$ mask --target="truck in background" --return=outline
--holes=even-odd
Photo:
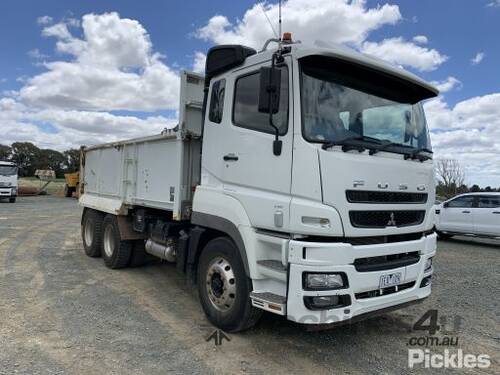
[[[12,162],[6,161],[0,161],[0,199],[4,198],[8,199],[10,203],[15,203],[16,201],[18,185],[18,169],[16,165]]]
[[[201,304],[210,322],[226,331],[237,332],[253,326],[264,310],[304,324],[329,324],[354,320],[420,301],[431,294],[432,260],[436,250],[436,235],[433,231],[434,175],[429,135],[421,102],[438,94],[435,88],[412,74],[344,47],[318,48],[295,43],[288,37],[277,49],[257,51],[240,45],[215,46],[208,51],[205,76],[186,72],[182,73],[178,127],[159,135],[83,148],[80,169],[83,213],[81,225],[84,250],[91,257],[102,256],[107,267],[120,268],[139,263],[146,253],[176,264],[197,286]]]

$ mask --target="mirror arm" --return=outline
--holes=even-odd
[[[273,143],[273,155],[277,156],[281,155],[282,147],[282,142],[279,138],[279,131],[278,127],[274,124],[273,119],[273,115],[274,101],[276,96],[272,87],[271,86],[273,79],[272,75],[274,71],[276,59],[280,61],[284,58],[280,55],[279,57],[275,52],[272,57],[272,66],[270,78],[270,84],[267,89],[270,94],[269,97],[269,108],[271,109],[269,112],[269,125],[274,128],[275,134],[275,139]]]

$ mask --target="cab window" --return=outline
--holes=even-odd
[[[233,122],[235,126],[241,127],[267,133],[274,134],[274,130],[269,123],[269,114],[258,112],[258,103],[260,83],[260,74],[258,71],[253,73],[239,77],[236,81],[235,85],[233,115]],[[288,127],[288,69],[284,66],[281,70],[281,82],[280,95],[279,112],[273,115],[273,122],[278,127],[280,135],[286,135]]]
[[[453,208],[471,208],[473,205],[474,197],[470,196],[466,196],[464,197],[460,197],[448,202],[448,207]]]
[[[478,202],[478,207],[481,208],[496,208],[500,207],[500,196],[480,196]]]
[[[209,114],[209,121],[216,123],[220,123],[222,121],[224,101],[225,89],[225,79],[221,79],[213,83],[212,88],[210,103]]]

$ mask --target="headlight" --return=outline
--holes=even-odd
[[[431,270],[432,268],[432,266],[433,258],[428,258],[426,261],[425,265],[424,272],[427,272]]]
[[[347,276],[343,273],[304,273],[304,289],[309,290],[324,290],[341,289],[347,287]]]

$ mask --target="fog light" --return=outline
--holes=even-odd
[[[324,290],[341,289],[347,287],[347,276],[343,273],[304,273],[304,289],[309,290]]]
[[[425,265],[424,272],[428,272],[431,271],[432,267],[433,258],[432,257],[427,259]]]
[[[17,196],[17,188],[14,187],[13,189],[12,187],[11,194],[15,196],[16,194]]]
[[[432,281],[432,276],[430,275],[422,279],[422,281],[420,285],[420,288],[425,287],[431,285]]]
[[[330,296],[304,296],[304,303],[307,308],[311,310],[323,310],[328,309],[345,307],[350,305],[351,303],[350,295],[334,295]]]

